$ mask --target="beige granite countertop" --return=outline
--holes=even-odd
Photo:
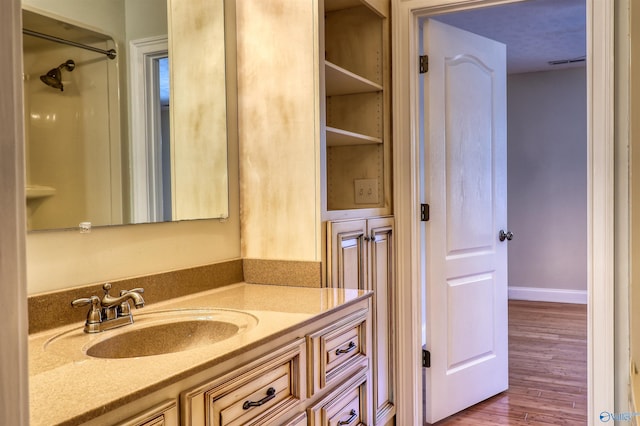
[[[134,320],[138,317],[140,324],[158,312],[170,310],[217,309],[242,311],[250,318],[248,330],[223,341],[180,352],[134,358],[114,359],[93,358],[84,353],[83,347],[98,340],[108,338],[109,334],[122,332],[136,324],[91,335],[82,333],[82,322],[29,335],[29,366],[30,422],[31,426],[81,423],[138,399],[143,396],[202,371],[247,350],[293,330],[320,316],[328,314],[338,307],[369,297],[364,291],[327,288],[309,288],[239,283],[154,304],[137,310],[132,309]]]

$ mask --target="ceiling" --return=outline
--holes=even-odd
[[[507,44],[507,67],[510,74],[529,72],[556,70],[571,67],[584,66],[585,62],[571,62],[558,65],[550,65],[548,61],[562,61],[586,58],[586,0],[528,0],[501,6],[486,7],[468,11],[439,15],[434,19]]]

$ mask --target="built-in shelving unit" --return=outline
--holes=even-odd
[[[389,25],[389,2],[385,0],[324,0],[324,26],[321,39],[324,85],[321,90],[324,96],[322,131],[325,166],[323,183],[324,197],[324,219],[331,219],[391,214],[390,126]],[[374,195],[364,200],[357,196],[358,189],[362,182],[369,184]]]

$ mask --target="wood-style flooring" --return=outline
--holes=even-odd
[[[587,309],[586,305],[520,301],[509,301],[509,389],[504,392],[437,423],[436,426],[453,425],[478,426],[511,425],[562,425],[579,426],[587,424]]]

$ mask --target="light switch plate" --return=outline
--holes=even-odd
[[[355,199],[355,204],[376,204],[379,202],[378,197],[378,179],[354,179]]]

